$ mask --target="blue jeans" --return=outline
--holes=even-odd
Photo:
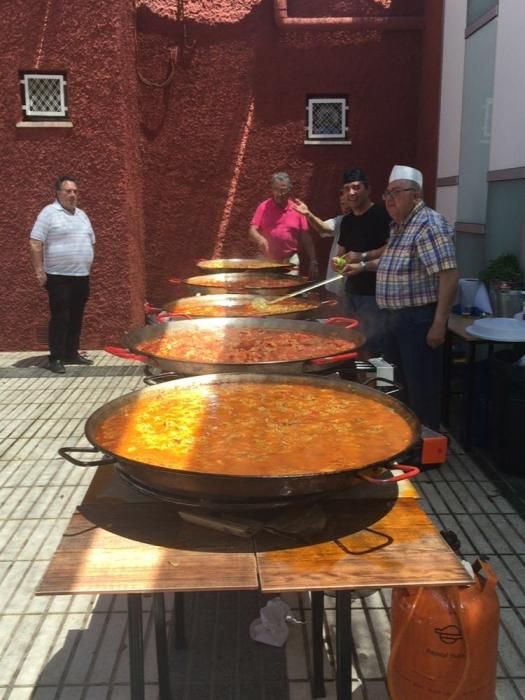
[[[380,309],[377,305],[375,296],[351,294],[345,290],[344,303],[344,312],[347,317],[358,319],[360,326],[356,329],[365,335],[366,341],[364,348],[368,353],[371,358],[382,355],[385,318],[385,311]]]
[[[433,350],[427,345],[426,337],[433,321],[436,305],[431,304],[419,307],[413,307],[396,310],[388,310],[386,314],[386,331],[384,341],[384,359],[396,367],[396,377],[405,388],[404,402],[414,411],[421,423],[434,430],[439,430],[440,423],[443,357],[443,345]]]

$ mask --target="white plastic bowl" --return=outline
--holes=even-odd
[[[473,336],[497,342],[525,342],[525,320],[520,320],[512,318],[506,318],[494,317],[492,318],[485,318],[474,321],[471,325],[466,328],[466,331]]]

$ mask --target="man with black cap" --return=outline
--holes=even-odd
[[[382,196],[392,220],[390,238],[381,258],[369,264],[377,269],[377,288],[376,293],[378,304],[386,312],[386,327],[384,357],[399,369],[401,382],[405,385],[408,403],[422,423],[435,430],[439,430],[441,402],[442,352],[448,317],[457,291],[458,275],[452,229],[443,216],[426,206],[422,198],[423,175],[420,171],[409,166],[396,165],[391,172],[387,189]]]
[[[369,267],[369,262],[377,259],[383,251],[389,236],[390,218],[383,207],[373,203],[370,198],[370,188],[367,176],[359,167],[345,171],[342,184],[351,211],[342,219],[339,239],[338,256],[342,256],[348,261],[343,271],[346,276],[344,306],[345,314],[360,321],[360,329],[366,337],[366,350],[370,357],[381,354],[382,347],[383,325],[382,313],[376,304],[376,271]],[[340,271],[335,265],[334,270]]]

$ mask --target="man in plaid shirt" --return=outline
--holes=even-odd
[[[395,165],[391,173],[388,186],[383,195],[387,210],[392,219],[389,242],[379,260],[369,261],[370,269],[377,268],[376,295],[378,306],[387,311],[387,329],[384,347],[384,358],[397,367],[400,380],[405,387],[407,404],[412,408],[422,423],[435,430],[439,430],[441,401],[443,350],[448,317],[457,292],[458,276],[452,228],[443,217],[425,204],[422,198],[423,177],[421,172],[411,167]]]

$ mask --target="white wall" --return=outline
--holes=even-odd
[[[459,175],[459,165],[462,104],[465,44],[464,32],[466,24],[467,0],[446,0],[445,5],[442,76],[440,113],[439,134],[438,165],[438,178]],[[515,0],[524,4],[523,0]]]
[[[493,114],[490,153],[490,171],[525,166],[525,41],[524,37],[525,19],[525,0],[503,0],[499,5]]]
[[[443,187],[437,188],[436,195],[436,210],[443,215],[453,227],[457,218],[458,186],[449,186],[447,187]]]

